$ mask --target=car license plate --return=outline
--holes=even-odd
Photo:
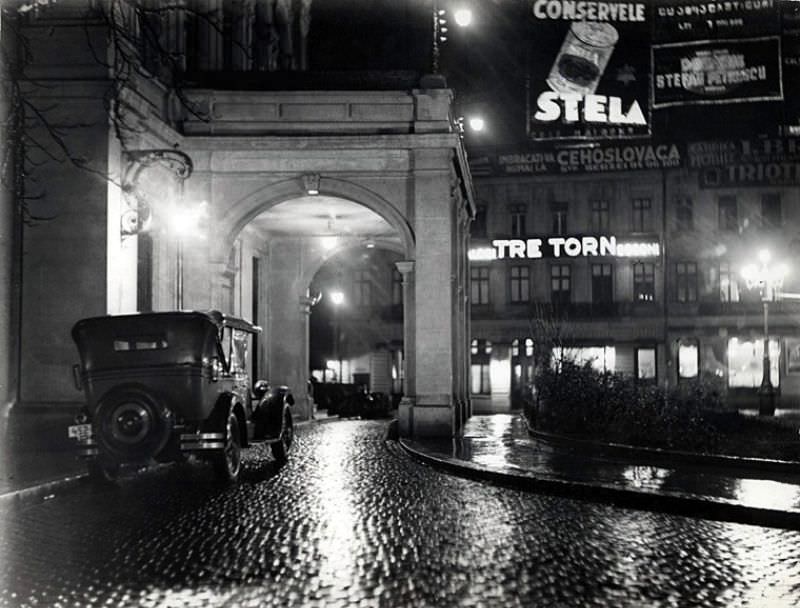
[[[83,424],[71,425],[68,428],[68,437],[73,438],[79,441],[85,441],[89,440],[92,436],[92,425],[88,423]]]

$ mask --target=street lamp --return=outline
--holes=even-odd
[[[763,310],[763,349],[762,380],[758,391],[759,399],[759,415],[766,416],[774,416],[775,408],[775,391],[771,379],[771,363],[769,349],[769,302],[777,299],[784,278],[789,271],[785,264],[770,265],[771,257],[770,252],[765,249],[758,252],[759,265],[749,264],[742,269],[742,275],[747,284],[748,288],[759,287]]]
[[[333,307],[334,349],[334,359],[337,363],[337,379],[340,384],[342,381],[342,363],[339,351],[340,343],[338,313],[339,307],[344,303],[345,297],[343,292],[339,290],[330,291],[330,296]]]

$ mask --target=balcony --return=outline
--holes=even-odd
[[[508,309],[502,313],[503,318],[575,320],[606,320],[630,317],[645,318],[663,315],[663,306],[656,302],[641,303],[637,302],[620,302],[598,303],[585,302],[562,304],[555,304],[548,302],[533,302],[526,305],[515,306]],[[489,305],[477,306],[473,305],[471,311],[472,318],[479,320],[496,318],[499,313]]]

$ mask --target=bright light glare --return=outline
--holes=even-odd
[[[323,237],[321,243],[323,248],[327,251],[331,250],[337,246],[338,241],[337,237],[333,236],[327,236]]]
[[[208,204],[204,201],[196,205],[184,205],[176,204],[170,209],[168,221],[171,229],[174,234],[180,237],[195,235],[202,231],[200,229],[202,220],[208,218]]]
[[[765,249],[761,249],[758,254],[758,258],[762,263],[763,264],[767,264],[770,260],[771,256],[769,251]]]
[[[469,125],[471,129],[476,132],[482,132],[485,128],[485,122],[483,118],[478,116],[469,118]]]
[[[468,8],[459,8],[454,13],[454,19],[456,24],[462,27],[466,27],[472,24],[473,16],[472,11]]]
[[[337,306],[343,304],[345,297],[343,292],[338,290],[330,292],[330,297],[333,304]]]
[[[748,264],[742,268],[741,273],[742,277],[749,283],[755,282],[758,274],[757,268],[752,264]]]

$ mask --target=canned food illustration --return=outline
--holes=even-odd
[[[564,40],[546,81],[553,91],[561,93],[575,93],[586,95],[594,93],[601,78],[619,37],[616,29],[611,24],[585,21],[579,21],[572,24]]]

